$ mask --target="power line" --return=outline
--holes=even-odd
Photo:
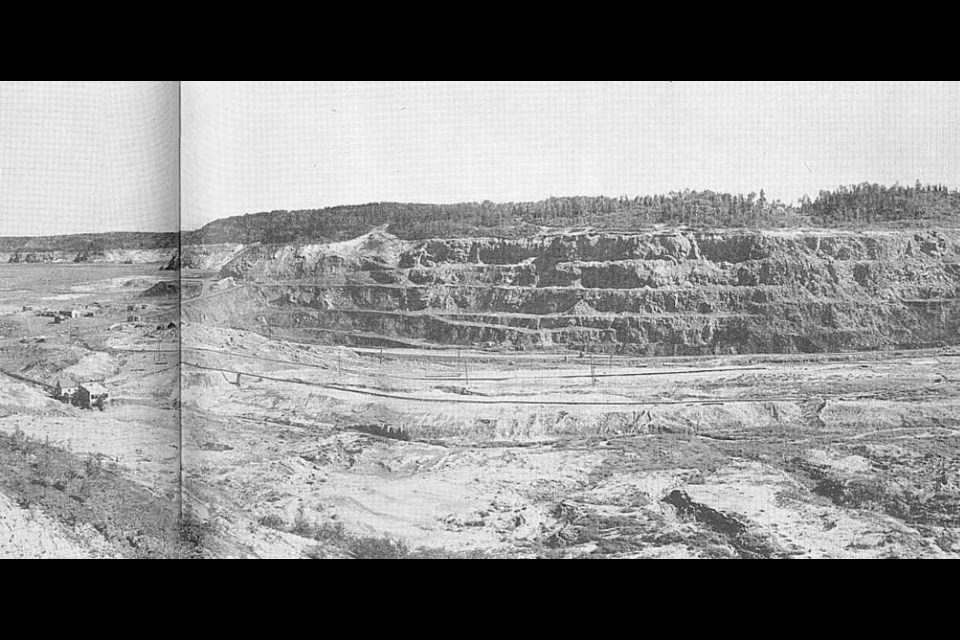
[[[650,400],[598,401],[504,399],[506,400],[457,397],[441,398],[406,396],[367,389],[359,389],[336,384],[310,382],[297,378],[282,378],[261,374],[254,374],[216,367],[212,367],[184,361],[182,365],[202,370],[245,375],[269,381],[307,386],[341,392],[403,401],[427,403],[457,404],[516,405],[585,406],[640,406],[663,405],[702,405],[753,404],[775,402],[802,402],[814,396],[787,396],[711,399]],[[816,394],[816,397],[827,398],[834,400],[876,400],[876,394],[845,395],[837,394]],[[953,397],[949,393],[938,394]]]
[[[746,367],[711,368],[697,369],[681,369],[669,371],[639,371],[612,373],[568,374],[541,376],[552,380],[589,378],[594,380],[598,378],[640,377],[686,374],[734,372],[767,371],[767,367],[752,366]],[[330,371],[329,367],[325,366],[235,352],[207,348],[183,346],[181,351],[191,351],[231,356],[282,364],[288,364],[300,367]],[[435,376],[407,376],[384,373],[372,373],[365,370],[342,367],[338,361],[338,372],[360,375],[373,375],[401,380],[442,382],[447,381],[456,381],[462,379],[461,375],[441,377]],[[496,382],[529,381],[529,376],[469,377],[468,363],[463,361],[463,370],[465,375],[474,382]]]

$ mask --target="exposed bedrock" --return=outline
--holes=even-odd
[[[304,331],[361,333],[444,344],[530,348],[566,347],[657,354],[691,354],[817,351],[926,346],[960,342],[960,232],[953,230],[874,232],[661,232],[631,235],[577,234],[518,239],[462,239],[403,242],[381,234],[334,245],[260,245],[218,253],[235,256],[224,264],[220,274],[248,285],[193,309],[208,321],[262,323]]]
[[[119,263],[136,264],[165,263],[169,261],[174,249],[137,249],[133,250],[119,249],[111,250],[49,251],[18,250],[12,253],[0,253],[0,264],[45,264],[52,263],[56,264],[71,263]]]
[[[185,246],[178,250],[163,270],[178,271],[182,268],[195,270],[214,271],[219,270],[225,264],[235,257],[244,249],[244,245],[234,244],[220,244],[203,246],[195,245]]]

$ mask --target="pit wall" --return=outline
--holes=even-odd
[[[782,353],[920,347],[960,342],[960,231],[926,230],[918,232],[680,232],[627,235],[584,234],[523,239],[456,239],[394,244],[384,251],[349,255],[320,245],[251,247],[223,266],[221,275],[249,285],[191,312],[206,315],[208,321],[259,324],[305,331],[360,333],[441,344],[513,348],[567,348],[665,355],[688,355],[763,352]]]

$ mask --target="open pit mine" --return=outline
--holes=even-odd
[[[851,231],[809,229],[773,231],[660,229],[636,233],[554,232],[507,238],[399,239],[382,227],[347,241],[186,245],[167,266],[182,269],[184,469],[190,511],[213,532],[210,554],[261,557],[813,557],[958,557],[960,550],[960,232],[950,229]]]
[[[879,230],[698,230],[664,227],[629,233],[545,230],[508,237],[399,238],[385,226],[369,227],[352,239],[255,242],[248,218],[224,224],[252,236],[184,234],[182,247],[165,237],[0,242],[0,482],[0,557],[581,558],[958,558],[960,546],[960,230],[946,228]],[[61,401],[55,390],[77,384],[108,392],[102,413]]]

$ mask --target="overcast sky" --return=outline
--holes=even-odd
[[[44,235],[121,230],[175,230],[178,226],[178,87],[176,82],[146,81],[108,82],[1,81],[0,86],[0,235]]]
[[[183,86],[182,211],[184,228],[191,229],[221,217],[266,210],[308,208],[378,201],[450,202],[535,200],[554,195],[631,195],[661,193],[687,188],[746,193],[764,188],[769,197],[792,201],[825,188],[864,181],[911,184],[916,180],[960,186],[960,83],[482,83],[185,82]],[[171,229],[176,227],[176,87],[156,82],[90,84],[1,82],[0,87],[0,235],[70,232],[109,229]]]
[[[960,83],[781,83],[416,83],[192,82],[185,85],[184,225],[191,228],[224,216],[273,209],[293,209],[375,201],[453,202],[534,200],[553,195],[636,195],[691,188],[745,193],[764,188],[770,197],[791,201],[824,188],[865,181],[886,183],[941,182],[957,188],[960,170]]]

